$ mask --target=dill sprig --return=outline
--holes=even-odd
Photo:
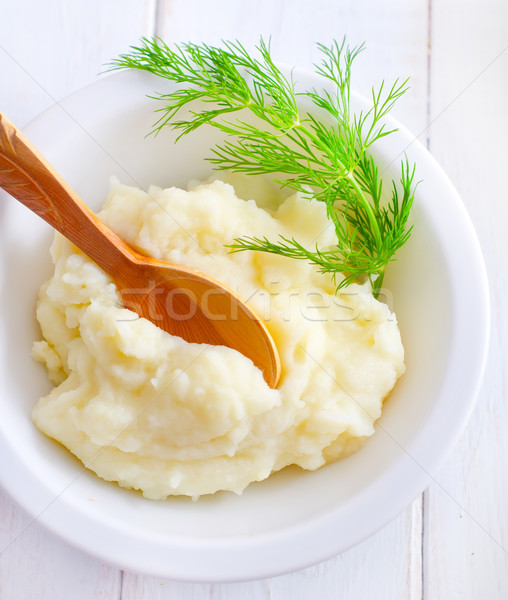
[[[408,80],[397,81],[388,89],[383,82],[378,89],[371,89],[371,109],[354,114],[351,105],[351,67],[364,45],[350,49],[345,40],[328,45],[318,44],[323,60],[315,66],[316,73],[328,81],[325,89],[298,91],[292,73],[288,77],[273,62],[269,46],[262,38],[253,57],[240,42],[224,42],[222,47],[191,43],[185,43],[170,47],[159,38],[143,38],[140,44],[111,63],[111,69],[135,68],[148,71],[178,84],[174,91],[155,96],[165,103],[154,129],[155,133],[168,126],[178,132],[178,139],[207,123],[225,133],[225,141],[213,149],[209,160],[216,168],[252,175],[273,173],[277,182],[325,204],[328,217],[334,228],[338,244],[331,248],[306,247],[296,240],[281,237],[277,240],[253,237],[238,238],[229,247],[234,251],[262,251],[310,261],[322,272],[343,275],[337,283],[338,289],[367,277],[378,291],[381,287],[385,270],[397,250],[405,244],[411,233],[408,219],[416,188],[414,167],[404,157],[399,181],[393,181],[388,198],[383,199],[383,183],[377,166],[369,150],[376,141],[396,131],[387,128],[383,120],[398,99],[406,92]],[[179,118],[183,107],[189,108],[185,118]],[[241,111],[252,114],[252,119],[242,118]],[[300,108],[306,100],[309,110]]]

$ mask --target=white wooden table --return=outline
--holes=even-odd
[[[508,288],[508,197],[503,180],[508,171],[508,2],[500,0],[310,0],[0,0],[0,108],[20,127],[66,94],[96,80],[104,64],[137,41],[141,35],[159,34],[168,41],[215,41],[237,38],[250,47],[262,36],[272,35],[272,48],[277,60],[309,68],[318,55],[313,42],[346,36],[352,44],[367,40],[368,50],[357,63],[355,88],[367,94],[372,83],[410,74],[413,88],[394,113],[429,147],[457,186],[477,229],[488,265],[492,293],[493,329],[488,369],[476,409],[464,437],[426,492],[389,525],[357,547],[320,565],[286,576],[244,584],[202,585],[168,581],[117,570],[67,545],[30,520],[0,491],[0,600],[140,600],[264,599],[285,600],[318,599],[369,600],[508,599],[508,395],[506,357],[508,350],[508,321],[505,307]]]

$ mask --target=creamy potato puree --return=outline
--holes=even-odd
[[[215,277],[240,294],[265,319],[279,349],[283,374],[278,389],[270,389],[253,363],[233,349],[185,342],[123,308],[115,287],[107,275],[73,245],[57,234],[51,250],[56,273],[41,289],[37,312],[44,340],[34,343],[33,356],[45,364],[56,387],[36,404],[32,417],[40,430],[63,444],[100,477],[140,491],[150,499],[162,499],[177,494],[197,497],[224,489],[240,493],[251,482],[260,480],[292,463],[311,470],[354,452],[373,431],[385,397],[404,370],[403,349],[396,320],[385,305],[375,300],[365,286],[352,285],[336,296],[334,282],[306,262],[258,252],[230,253],[223,245],[245,235],[276,239],[279,234],[313,246],[332,246],[335,238],[322,204],[293,195],[271,210],[258,207],[255,202],[238,199],[232,186],[220,181],[192,186],[190,190],[150,188],[149,193],[114,182],[101,217],[120,236],[143,253],[192,267]]]

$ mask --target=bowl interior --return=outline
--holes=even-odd
[[[98,479],[61,447],[38,432],[29,419],[35,400],[50,389],[44,369],[30,358],[31,343],[40,336],[34,317],[34,304],[39,286],[50,274],[49,246],[52,234],[48,226],[4,194],[0,201],[1,286],[0,333],[0,378],[4,392],[0,398],[0,437],[11,462],[2,475],[4,485],[22,505],[61,535],[85,549],[132,568],[185,579],[222,580],[273,574],[314,562],[350,546],[388,521],[426,485],[429,475],[459,433],[473,404],[463,399],[474,394],[472,379],[478,379],[485,347],[486,317],[464,336],[463,315],[486,308],[485,288],[471,306],[461,297],[460,278],[465,273],[461,258],[482,277],[482,267],[473,232],[453,191],[429,156],[403,132],[400,137],[379,147],[378,158],[389,177],[396,177],[403,150],[418,163],[418,176],[423,178],[415,203],[413,235],[389,270],[385,282],[385,298],[398,317],[406,353],[407,371],[387,401],[375,434],[356,455],[311,473],[292,467],[248,488],[241,497],[223,492],[196,502],[180,497],[157,503]],[[186,186],[188,180],[205,177],[212,171],[204,159],[217,137],[207,128],[181,140],[176,147],[171,133],[146,137],[154,121],[155,102],[144,96],[161,86],[150,77],[139,73],[122,73],[102,80],[48,111],[24,130],[87,203],[97,210],[105,199],[111,175],[134,185]],[[151,561],[133,557],[119,542],[125,537],[145,546]],[[94,550],[91,530],[98,525],[107,539],[102,550]],[[299,540],[283,560],[274,552],[282,543]],[[460,349],[466,339],[480,348],[465,360]],[[201,570],[184,566],[191,552],[200,556]],[[471,378],[458,383],[458,370],[470,367]],[[447,218],[455,222],[454,239],[450,238]],[[333,539],[323,533],[333,519]],[[212,547],[218,559],[202,553]],[[247,565],[253,558],[257,551],[257,567]]]

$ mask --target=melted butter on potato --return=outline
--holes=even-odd
[[[33,356],[45,364],[55,388],[36,404],[32,417],[40,430],[60,442],[101,477],[141,491],[147,498],[162,499],[174,494],[197,496],[227,489],[240,494],[245,487],[292,463],[310,470],[353,453],[374,430],[384,399],[404,370],[404,352],[395,318],[385,305],[375,300],[366,286],[353,285],[336,295],[333,281],[306,262],[258,252],[231,253],[223,245],[245,235],[276,239],[280,234],[323,249],[334,244],[334,235],[322,204],[293,195],[269,210],[237,198],[231,185],[218,181],[184,190],[151,188],[148,193],[115,182],[100,217],[118,234],[144,254],[187,265],[209,274],[232,288],[264,318],[281,354],[282,376],[278,390],[271,390],[249,359],[229,348],[188,343],[167,333],[122,307],[117,291],[106,274],[71,244],[57,234],[51,251],[56,273],[41,289],[37,312],[44,340],[34,343]]]

